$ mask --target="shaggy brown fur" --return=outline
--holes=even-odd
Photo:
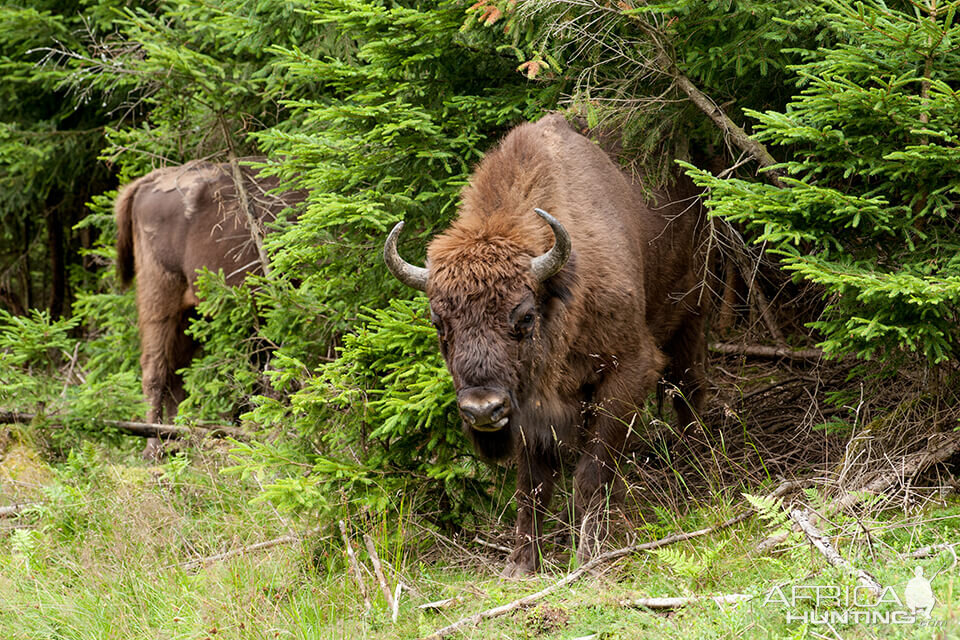
[[[175,371],[189,364],[198,345],[183,332],[198,301],[195,284],[197,270],[203,267],[224,272],[228,284],[237,285],[250,273],[260,269],[257,251],[249,233],[246,215],[241,211],[230,165],[196,161],[177,167],[159,169],[126,185],[119,193],[114,207],[118,227],[117,268],[122,283],[126,286],[137,276],[137,304],[141,337],[141,358],[143,391],[150,405],[147,421],[157,423],[172,419],[183,396],[182,378]],[[262,220],[273,220],[281,210],[303,199],[303,193],[294,192],[277,195],[266,193],[279,185],[276,177],[258,177],[253,170],[243,167],[244,187],[256,216]]]
[[[463,394],[491,391],[508,397],[508,424],[497,431],[487,423],[481,431],[464,421],[464,429],[480,453],[493,460],[518,460],[518,539],[503,575],[512,576],[535,571],[539,563],[540,516],[549,503],[563,458],[574,456],[575,517],[596,523],[616,481],[616,470],[637,412],[663,375],[682,390],[674,405],[682,426],[693,421],[704,391],[704,335],[699,305],[702,211],[691,185],[658,195],[659,208],[647,205],[641,191],[596,144],[574,131],[560,115],[547,116],[535,124],[520,125],[483,159],[465,190],[458,219],[429,245],[427,294],[443,351],[463,411]],[[572,256],[561,271],[541,284],[531,276],[530,259],[549,250],[555,239],[550,227],[534,214],[534,207],[546,210],[564,225],[572,240]],[[577,553],[582,561],[591,554],[601,532],[598,524],[585,524]]]

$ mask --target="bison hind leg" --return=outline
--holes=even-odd
[[[142,385],[149,407],[146,421],[154,423],[172,422],[176,415],[178,407],[185,397],[182,376],[176,372],[189,364],[197,348],[195,341],[184,333],[192,313],[192,309],[160,317],[150,317],[149,313],[143,313],[140,321]],[[158,460],[163,453],[163,444],[158,438],[150,438],[142,454],[143,459]]]
[[[705,340],[702,317],[690,315],[674,335],[664,350],[670,358],[670,363],[665,373],[666,380],[673,389],[673,405],[681,432],[694,423],[699,421],[699,414],[702,408],[707,384],[705,369]]]

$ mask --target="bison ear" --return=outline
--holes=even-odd
[[[546,305],[553,300],[558,300],[568,306],[572,301],[578,280],[577,269],[577,252],[572,251],[569,258],[562,269],[542,283],[540,304],[542,308],[547,308]]]

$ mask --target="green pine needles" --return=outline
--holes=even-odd
[[[713,214],[744,225],[757,243],[764,243],[796,277],[822,286],[827,303],[821,317],[810,325],[822,334],[821,346],[831,355],[851,353],[863,358],[913,353],[935,364],[960,356],[960,236],[955,209],[960,181],[956,132],[960,119],[960,98],[953,87],[960,71],[959,28],[955,20],[957,4],[828,1],[821,3],[824,21],[832,26],[839,44],[802,53],[806,62],[793,67],[800,90],[784,111],[746,112],[755,119],[756,138],[774,146],[774,154],[790,158],[779,166],[787,172],[787,190],[741,179],[722,180],[686,165],[697,182],[710,189],[708,203]]]

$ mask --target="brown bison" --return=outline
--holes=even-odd
[[[117,268],[122,283],[126,286],[137,276],[137,304],[141,337],[142,387],[150,406],[147,421],[157,423],[173,418],[183,397],[182,378],[175,372],[191,362],[197,345],[184,331],[198,301],[195,283],[198,269],[223,270],[228,284],[237,285],[249,274],[261,270],[258,252],[250,232],[246,213],[242,211],[231,165],[194,161],[181,166],[158,169],[126,185],[119,193],[115,206],[118,229],[117,250]],[[248,202],[255,217],[262,222],[272,221],[281,210],[303,199],[303,193],[293,192],[277,195],[268,192],[279,186],[276,178],[259,176],[256,171],[244,166],[240,169]]]
[[[384,257],[391,272],[403,283],[427,293],[442,352],[453,380],[465,432],[481,455],[493,461],[518,461],[518,537],[503,574],[510,577],[537,570],[542,516],[550,501],[563,459],[575,456],[573,522],[582,534],[576,551],[581,562],[593,554],[601,531],[603,506],[614,494],[617,471],[639,408],[663,376],[682,390],[673,403],[682,426],[693,422],[705,389],[703,325],[699,302],[702,209],[691,187],[660,194],[663,206],[655,209],[645,203],[644,194],[598,146],[572,129],[562,116],[555,114],[513,129],[496,149],[486,154],[464,191],[457,220],[429,244],[426,269],[408,264],[398,255],[396,244],[403,222],[396,225],[385,242]]]

